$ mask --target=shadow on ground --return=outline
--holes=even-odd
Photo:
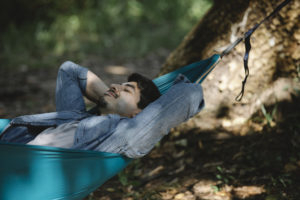
[[[220,199],[233,200],[244,199],[251,200],[265,199],[263,200],[300,199],[300,115],[296,112],[300,110],[299,97],[294,97],[292,102],[281,102],[265,109],[272,110],[276,105],[276,114],[272,120],[277,123],[273,124],[267,123],[264,115],[260,111],[254,114],[249,122],[261,127],[260,131],[249,130],[245,136],[239,136],[225,129],[221,128],[211,131],[192,129],[178,135],[171,134],[156,148],[146,157],[135,161],[123,172],[109,181],[88,197],[87,199],[173,199],[208,200]]]

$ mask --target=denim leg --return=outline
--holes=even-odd
[[[116,153],[119,153],[131,158],[137,158],[146,155],[164,135],[168,134],[169,130],[174,127],[187,120],[198,113],[204,106],[203,94],[201,85],[190,83],[178,83],[171,87],[169,91],[154,102],[149,105],[134,118],[125,118],[120,121],[116,127],[113,134],[99,146],[97,150]]]
[[[86,111],[85,103],[83,96],[85,94],[87,78],[87,74],[88,70],[72,62],[68,61],[63,63],[60,67],[57,78],[56,89],[56,111],[76,110],[81,111]]]

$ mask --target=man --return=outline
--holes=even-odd
[[[179,76],[167,93],[161,96],[158,90],[152,81],[136,73],[129,76],[128,82],[120,84],[112,84],[109,89],[102,80],[93,73],[87,69],[69,61],[62,64],[58,72],[56,94],[56,112],[33,115],[22,116],[13,119],[2,135],[1,140],[7,142],[20,143],[34,145],[42,145],[78,149],[100,151],[122,154],[130,158],[138,158],[147,154],[163,136],[167,134],[171,128],[177,125],[195,115],[204,107],[204,103],[202,89],[200,85],[191,83],[183,76]],[[96,103],[97,103],[103,115],[94,115],[87,112],[83,97],[85,96]]]

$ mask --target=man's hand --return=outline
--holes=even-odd
[[[89,71],[88,70],[87,77],[86,93],[86,97],[90,100],[97,104],[98,104],[99,100],[103,97],[104,93],[109,89],[107,85],[96,75],[93,72]]]

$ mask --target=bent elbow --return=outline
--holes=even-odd
[[[192,83],[184,83],[185,87],[181,89],[182,93],[180,94],[187,100],[184,102],[188,103],[186,105],[189,109],[188,115],[187,117],[189,118],[195,115],[203,109],[205,105],[205,102],[203,96],[203,90],[201,85]]]
[[[61,70],[66,72],[70,70],[74,70],[72,69],[75,64],[74,62],[70,61],[66,61],[64,62],[60,65],[59,69],[61,72]]]

